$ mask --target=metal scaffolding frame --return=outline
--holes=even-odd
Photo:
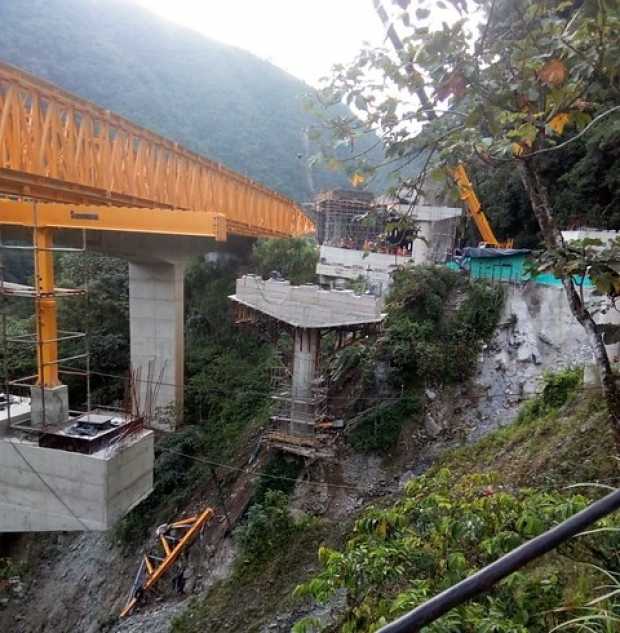
[[[4,352],[3,373],[3,382],[7,404],[8,424],[11,428],[11,395],[13,391],[41,386],[42,430],[47,428],[44,387],[48,385],[47,379],[57,381],[59,375],[81,376],[86,381],[86,412],[91,411],[91,380],[88,326],[82,331],[55,329],[51,335],[43,322],[45,314],[53,316],[53,323],[56,324],[56,303],[58,299],[81,297],[86,299],[88,315],[89,277],[89,265],[85,266],[84,286],[77,288],[59,288],[54,285],[53,274],[45,280],[43,257],[49,260],[59,253],[86,254],[86,230],[80,230],[81,242],[78,247],[54,246],[52,236],[45,234],[46,229],[38,225],[37,203],[32,201],[34,224],[31,244],[24,244],[22,239],[11,238],[7,241],[0,225],[0,316],[2,324],[1,339]],[[10,298],[25,298],[33,301],[36,326],[36,331],[21,335],[8,335],[8,307]],[[4,262],[6,251],[32,253],[34,268],[34,285],[15,284],[6,280]],[[9,345],[34,347],[37,364],[37,373],[12,379],[8,356]],[[48,350],[52,347],[55,351],[61,345],[70,341],[83,341],[80,353],[59,357],[56,351],[49,358]],[[83,411],[69,410],[71,415],[83,415]],[[66,366],[67,363],[82,363],[82,367]],[[28,430],[28,426],[20,425],[20,430]],[[53,284],[46,288],[46,282]]]

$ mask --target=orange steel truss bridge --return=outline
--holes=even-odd
[[[296,203],[250,179],[132,123],[126,119],[14,67],[0,62],[0,224],[32,228],[34,235],[38,337],[42,353],[39,360],[38,383],[44,386],[59,385],[57,367],[57,325],[53,263],[53,234],[56,229],[74,229],[210,237],[224,242],[229,234],[251,237],[284,237],[302,235],[313,230],[313,225]]]

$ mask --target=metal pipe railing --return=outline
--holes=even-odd
[[[422,627],[438,619],[455,607],[487,591],[498,582],[537,558],[549,552],[576,535],[600,519],[620,509],[620,489],[613,492],[556,526],[505,555],[493,563],[434,597],[397,620],[381,628],[377,633],[418,633]]]

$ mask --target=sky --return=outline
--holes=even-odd
[[[366,40],[377,46],[383,42],[383,27],[374,10],[372,0],[137,0],[141,5],[161,16],[219,41],[245,49],[315,86],[321,76],[328,75],[333,64],[350,62]]]

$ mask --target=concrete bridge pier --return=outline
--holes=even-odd
[[[319,330],[315,328],[297,328],[295,332],[292,380],[291,407],[291,427],[290,431],[294,434],[305,435],[312,435],[314,431],[315,412],[313,402],[313,381],[315,380],[319,349]]]
[[[209,238],[152,234],[136,234],[93,231],[87,234],[87,246],[89,250],[129,261],[130,360],[132,369],[140,374],[136,387],[142,411],[146,408],[151,415],[151,425],[159,430],[173,431],[182,420],[184,376],[184,275],[187,264],[192,257],[209,257],[210,261],[244,258],[250,252],[253,239],[233,235],[223,244]]]
[[[161,430],[173,431],[182,418],[184,374],[184,282],[185,262],[129,262],[130,351],[132,369],[137,380],[135,387],[139,408],[151,417],[151,425]]]

